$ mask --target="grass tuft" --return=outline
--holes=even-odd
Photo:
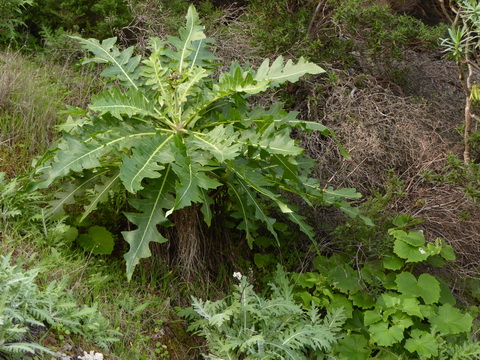
[[[78,74],[69,68],[54,64],[50,61],[44,60],[39,57],[29,58],[19,52],[7,51],[0,51],[0,172],[6,172],[9,177],[18,176],[26,170],[33,157],[45,151],[55,139],[56,135],[53,127],[66,119],[58,114],[66,105],[81,106],[88,102],[92,87],[95,86],[96,79],[82,74]]]

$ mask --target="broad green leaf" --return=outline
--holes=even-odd
[[[313,228],[305,222],[303,217],[295,213],[292,207],[283,201],[267,187],[270,183],[268,181],[260,172],[254,171],[249,171],[247,168],[239,169],[242,163],[235,163],[236,167],[237,168],[229,167],[232,172],[241,183],[241,188],[246,191],[248,191],[249,186],[259,193],[274,202],[278,207],[282,213],[287,214],[290,220],[298,225],[301,231],[312,239],[314,238]],[[268,217],[260,204],[251,193],[247,197],[255,206],[255,214],[260,220],[267,224],[268,228],[276,238],[276,234],[271,226],[275,222],[274,219]]]
[[[148,117],[157,118],[158,116],[155,110],[153,103],[149,102],[145,96],[138,89],[130,88],[127,92],[123,93],[118,88],[114,87],[97,95],[92,95],[92,103],[89,108],[100,115],[108,113],[122,121],[122,116],[134,117],[135,114],[143,117]]]
[[[89,203],[84,208],[84,212],[79,220],[80,223],[84,221],[87,216],[93,211],[96,210],[98,204],[107,201],[109,196],[110,191],[118,185],[119,181],[119,170],[114,170],[106,176],[102,176],[101,179],[100,184],[96,184],[92,193],[87,196]]]
[[[387,323],[383,321],[380,321],[369,326],[369,331],[371,334],[372,338],[378,345],[383,346],[391,346],[403,340],[404,336],[404,328],[400,326],[391,326]]]
[[[63,131],[66,133],[71,133],[75,130],[77,130],[84,124],[85,118],[79,119],[75,119],[70,115],[69,115],[64,123],[57,125],[54,126],[55,129],[59,131]],[[81,113],[77,115],[80,116],[84,117],[87,113],[87,111],[86,110],[80,109]],[[71,107],[68,104],[67,107]]]
[[[134,49],[131,46],[122,52],[121,53],[115,45],[117,38],[115,37],[103,40],[101,44],[97,39],[85,39],[73,36],[72,38],[76,39],[81,43],[83,48],[93,53],[95,57],[85,60],[84,63],[92,62],[101,63],[106,63],[112,65],[105,68],[101,74],[103,76],[113,78],[117,78],[122,81],[122,84],[128,87],[132,87],[138,90],[137,81],[141,72],[138,66],[141,56],[132,57]]]
[[[203,191],[215,189],[223,184],[211,178],[206,173],[211,169],[202,166],[197,163],[193,162],[188,158],[181,159],[177,156],[175,163],[172,164],[172,170],[177,174],[177,179],[175,189],[175,202],[174,207],[167,212],[167,216],[170,215],[173,210],[178,210],[191,205],[193,203],[201,203],[205,198]]]
[[[178,62],[178,70],[181,74],[185,67],[189,65],[187,61],[191,54],[198,51],[198,46],[193,45],[195,41],[207,38],[203,32],[204,28],[200,23],[198,14],[193,5],[190,5],[186,17],[186,26],[180,28],[179,33],[180,37],[167,36],[167,38],[172,45],[176,48],[176,51],[167,51],[168,56]]]
[[[260,186],[260,184],[269,185],[269,183],[263,182],[266,180],[261,174],[253,172],[245,173],[235,173],[241,180],[245,182],[240,188],[246,189],[250,187],[256,191],[259,195],[263,195],[265,198],[270,200],[277,205],[279,210],[288,217],[290,221],[298,225],[300,230],[305,234],[313,241],[315,235],[311,226],[306,222],[304,217],[295,212],[296,206],[289,205],[286,201],[273,193],[269,188]],[[265,211],[259,212],[261,207],[263,207],[263,201],[256,201],[254,196],[248,195],[247,200],[255,201],[254,205],[255,211],[255,217],[260,216],[258,219],[262,221],[268,220],[271,224],[275,223],[272,218],[264,217]],[[313,246],[316,246],[315,241]]]
[[[329,270],[331,266],[329,260],[326,256],[318,255],[313,259],[312,264],[315,270],[322,274]]]
[[[358,292],[361,288],[359,284],[360,280],[357,274],[350,266],[346,265],[340,265],[331,269],[328,273],[329,280],[331,279],[333,287],[344,293],[354,294]]]
[[[283,56],[279,56],[272,64],[270,67],[268,58],[262,63],[255,76],[255,81],[262,81],[267,80],[271,82],[270,86],[275,87],[287,81],[295,82],[302,76],[306,74],[319,74],[325,72],[323,69],[315,64],[307,62],[302,56],[295,65],[292,60],[288,60],[284,66],[284,61]]]
[[[253,220],[254,216],[250,213],[250,209],[248,204],[247,199],[244,195],[243,191],[239,191],[235,183],[229,182],[227,184],[230,191],[233,195],[231,199],[232,199],[235,205],[235,209],[231,216],[239,218],[243,221],[238,228],[245,231],[247,241],[251,249],[253,246],[253,240],[251,232],[256,230],[255,224]]]
[[[414,275],[408,272],[402,272],[396,276],[396,283],[398,287],[398,291],[403,294],[416,297],[420,297],[424,300],[425,304],[433,304],[439,301],[440,297],[440,286],[437,280],[431,275],[425,273],[420,275],[417,282],[417,280]]]
[[[432,255],[434,256],[430,256],[426,261],[426,265],[427,264],[433,267],[440,268],[445,266],[446,265],[446,261],[441,257],[436,255]]]
[[[204,39],[196,40],[192,42],[193,46],[196,49],[190,54],[189,59],[192,63],[192,66],[201,66],[206,67],[211,66],[211,64],[220,59],[213,55],[209,48],[215,43],[215,39],[205,38]]]
[[[104,175],[108,173],[108,169],[103,171],[96,174],[87,174],[86,176],[77,178],[77,182],[73,184],[66,182],[61,184],[64,191],[56,191],[54,195],[56,199],[49,202],[48,215],[54,215],[63,213],[64,209],[64,205],[75,204],[75,197],[85,193],[83,192]]]
[[[151,252],[149,246],[150,242],[162,243],[168,240],[160,234],[157,228],[159,224],[167,225],[168,221],[165,215],[164,208],[172,208],[173,200],[170,194],[173,190],[173,173],[169,165],[163,172],[161,178],[151,180],[150,185],[140,192],[144,199],[134,198],[129,199],[129,203],[141,213],[125,213],[128,220],[137,226],[137,230],[121,232],[123,236],[130,246],[129,252],[125,256],[127,267],[127,277],[130,281],[135,267],[141,259],[151,256]]]
[[[430,255],[430,253],[426,251],[424,247],[413,246],[401,240],[398,239],[394,241],[394,253],[403,259],[406,259],[406,262],[418,262],[425,261]]]
[[[142,72],[141,74],[145,81],[145,85],[156,92],[155,95],[156,102],[161,106],[165,103],[169,106],[173,106],[172,100],[172,95],[169,91],[168,77],[171,73],[171,69],[167,66],[163,66],[162,61],[162,56],[166,49],[165,42],[158,38],[151,38],[149,42],[149,48],[151,51],[149,58],[143,60]]]
[[[164,165],[174,162],[173,147],[173,135],[154,135],[156,136],[147,137],[132,150],[132,154],[126,154],[123,158],[120,167],[120,177],[127,191],[134,193],[143,188],[142,181],[145,178],[156,178],[160,177],[160,171],[164,169]]]
[[[371,350],[368,349],[368,341],[363,335],[352,334],[347,336],[340,340],[336,348],[337,351],[341,357],[341,359],[356,360],[366,360],[370,358]]]
[[[401,296],[400,310],[407,314],[411,316],[416,316],[422,319],[425,317],[422,313],[419,301],[414,297],[405,296]]]
[[[444,334],[457,334],[470,331],[472,324],[473,318],[468,314],[462,314],[460,311],[449,304],[444,304],[438,308],[438,311],[433,315],[429,316],[429,320],[431,324],[435,326],[438,331]]]
[[[48,178],[42,183],[41,187],[49,186],[55,179],[66,175],[71,171],[81,172],[85,169],[89,169],[97,167],[100,167],[100,163],[97,158],[107,150],[104,144],[87,144],[68,135],[64,135],[64,139],[66,140],[66,149],[58,154],[56,162],[52,166],[48,173]]]
[[[408,215],[404,214],[400,214],[393,220],[393,224],[397,227],[401,228],[408,224],[411,221],[412,217]]]
[[[372,309],[374,310],[369,310],[364,312],[364,325],[367,326],[378,322],[382,320],[383,318],[380,309]]]
[[[302,184],[298,175],[298,165],[295,160],[291,157],[277,154],[272,154],[271,161],[282,169],[282,177],[286,179],[291,180],[298,184]]]
[[[242,206],[246,204],[254,208],[255,218],[259,220],[265,224],[270,232],[278,242],[278,237],[276,232],[273,227],[276,220],[268,216],[264,206],[257,197],[257,194],[250,189],[250,184],[245,181],[243,176],[238,173],[235,173],[238,186],[239,195],[245,198],[246,202],[242,201]],[[249,241],[250,247],[251,245]]]
[[[48,178],[39,185],[40,188],[47,187],[55,180],[72,172],[81,172],[85,169],[89,169],[101,167],[100,158],[107,153],[116,147],[121,146],[122,143],[128,143],[133,139],[139,137],[147,137],[155,134],[148,131],[139,130],[126,134],[122,132],[117,132],[108,137],[102,139],[96,142],[89,142],[76,139],[69,135],[63,135],[66,142],[66,148],[59,152],[56,161],[51,167],[48,172]]]
[[[385,257],[383,262],[386,269],[393,270],[399,270],[403,267],[404,263],[404,261],[398,257],[394,255],[390,255]]]
[[[217,103],[221,103],[222,99],[234,94],[239,93],[255,94],[266,90],[268,86],[268,81],[262,82],[255,82],[250,72],[246,72],[234,63],[232,67],[231,73],[224,73],[220,74],[219,82],[213,85],[211,90],[203,89],[203,101],[198,104],[194,103],[184,109],[184,113],[182,115],[182,119],[185,124],[185,127],[191,129],[195,124],[196,120],[206,112],[215,108]],[[233,120],[230,116],[227,122],[231,122]]]
[[[202,149],[211,153],[221,164],[227,160],[233,160],[239,156],[242,145],[236,142],[238,135],[234,130],[233,126],[228,124],[227,128],[222,125],[213,128],[211,131],[203,133],[192,133],[192,139],[189,141],[188,146],[194,148]]]
[[[187,100],[187,96],[193,95],[196,91],[197,92],[204,90],[200,88],[197,85],[202,79],[209,75],[205,69],[199,68],[195,68],[190,71],[189,76],[186,81],[180,84],[177,89],[177,101],[179,105],[184,104]]]
[[[299,124],[305,127],[305,129],[310,130],[318,131],[324,135],[329,135],[333,134],[331,130],[330,130],[325,126],[317,122],[309,121],[299,121]]]
[[[77,239],[78,244],[84,248],[87,251],[97,255],[102,254],[108,255],[112,253],[114,246],[114,240],[112,234],[104,227],[98,226],[94,226],[88,229],[88,234],[84,234],[80,235]]]
[[[275,264],[276,260],[275,255],[271,253],[267,254],[254,253],[254,262],[257,267],[261,269],[269,266],[273,264]]]
[[[399,327],[405,329],[409,328],[414,324],[412,318],[407,314],[401,311],[396,312],[390,316],[390,322],[391,324]]]
[[[64,240],[66,244],[72,244],[78,236],[78,230],[77,228],[72,226],[68,226],[68,227],[63,233],[63,240]]]
[[[415,352],[420,356],[427,358],[431,358],[433,356],[438,356],[438,345],[436,340],[434,336],[427,332],[415,329],[410,332],[410,338],[406,340],[405,344],[405,348],[411,353]]]
[[[329,186],[328,188],[323,190],[324,196],[324,200],[327,204],[329,203],[333,204],[339,200],[340,199],[360,199],[362,196],[362,194],[358,193],[355,188],[351,188],[333,189],[333,187]]]
[[[363,281],[367,284],[372,285],[384,282],[386,275],[384,270],[383,261],[378,261],[374,262],[371,262],[364,265],[360,271],[360,275]]]
[[[252,77],[252,73],[241,68],[239,64],[235,62],[233,62],[230,67],[230,72],[221,74],[219,79],[218,88],[214,86],[214,90],[221,92],[235,93],[239,93],[256,94],[266,90],[270,82],[266,80],[262,81],[258,81]]]
[[[268,151],[269,154],[289,155],[293,155],[293,156],[301,154],[304,150],[296,145],[294,140],[290,136],[289,131],[284,131],[280,132],[276,131],[273,123],[268,129],[259,134],[257,138],[249,139],[249,141],[253,146],[257,146]]]
[[[203,215],[203,218],[207,226],[211,226],[211,223],[213,218],[213,214],[211,208],[212,204],[213,205],[214,201],[207,191],[203,189],[200,189],[201,195],[201,211]]]
[[[456,299],[449,287],[447,283],[441,279],[436,279],[439,281],[440,287],[440,296],[439,303],[442,304],[449,304],[453,306],[456,304]]]
[[[311,239],[313,240],[315,238],[315,234],[314,230],[305,220],[306,218],[300,215],[295,212],[289,212],[288,211],[287,216],[293,223],[297,224],[300,230]],[[316,246],[316,243],[313,244]]]
[[[355,294],[351,295],[349,295],[349,299],[352,301],[355,306],[365,309],[368,309],[374,307],[375,303],[370,295],[365,292],[360,291]]]
[[[425,238],[423,234],[423,231],[419,230],[412,231],[408,232],[406,232],[402,230],[394,229],[389,229],[389,233],[395,237],[395,238],[415,247],[419,247],[425,245]]]
[[[456,260],[456,256],[452,246],[444,244],[440,253],[440,254],[444,259],[448,261],[452,261]]]
[[[391,292],[387,292],[382,294],[377,298],[377,305],[378,305],[383,309],[383,313],[384,315],[388,312],[392,313],[396,311],[396,310],[400,304],[400,297],[395,293]]]

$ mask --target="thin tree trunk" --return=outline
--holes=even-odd
[[[470,140],[472,129],[472,118],[471,109],[472,101],[469,94],[467,94],[466,99],[465,114],[465,118],[464,141],[464,152],[463,156],[464,160],[464,164],[466,165],[470,164],[471,160],[471,147]]]

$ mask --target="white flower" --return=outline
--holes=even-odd
[[[242,278],[242,274],[239,272],[234,272],[233,275],[233,277],[239,280],[239,282]]]
[[[419,252],[422,254],[426,254],[426,252],[423,248],[419,248]]]
[[[104,358],[102,353],[97,353],[93,351],[90,351],[90,353],[88,353],[84,351],[84,355],[82,356],[78,356],[78,359],[83,360],[103,360]]]

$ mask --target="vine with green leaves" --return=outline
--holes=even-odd
[[[324,256],[315,257],[313,264],[315,271],[292,275],[297,286],[294,293],[297,300],[307,307],[313,304],[330,312],[340,307],[345,310],[346,320],[343,329],[349,335],[342,338],[334,350],[335,355],[342,359],[356,360],[377,359],[451,359],[452,354],[457,354],[457,359],[472,359],[471,355],[480,355],[480,347],[472,336],[473,318],[478,315],[478,309],[471,307],[465,314],[456,307],[456,299],[444,281],[433,275],[426,273],[416,274],[415,267],[419,264],[441,267],[448,261],[456,260],[453,249],[442,240],[437,238],[434,242],[426,242],[423,232],[419,230],[408,231],[404,229],[409,217],[399,216],[394,222],[396,227],[389,229],[389,234],[393,242],[393,252],[385,254],[382,259],[352,266],[350,257],[338,254],[328,258]]]

